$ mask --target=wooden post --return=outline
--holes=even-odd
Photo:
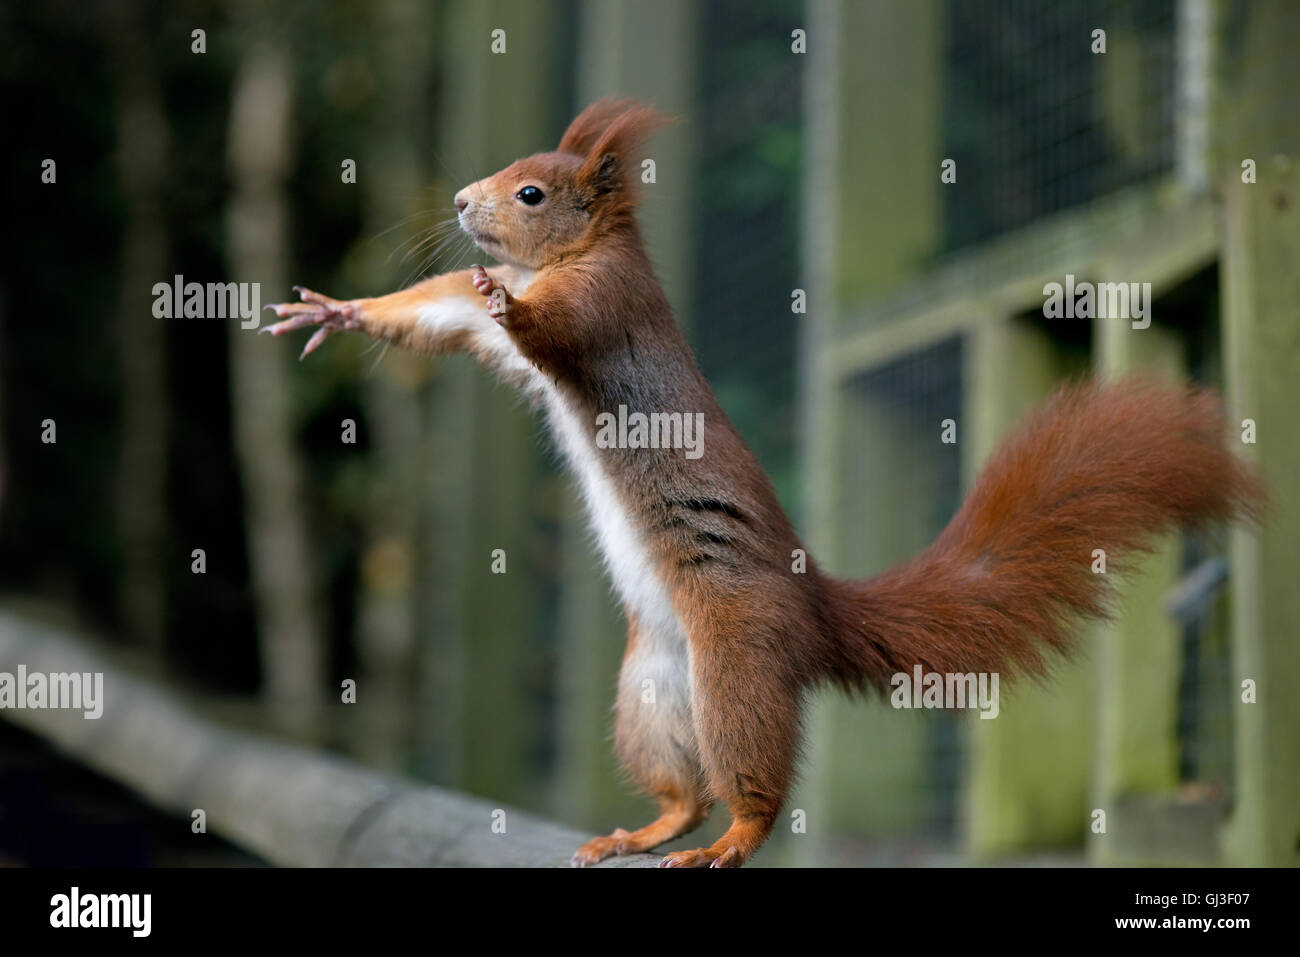
[[[1182,630],[1164,609],[1164,598],[1181,576],[1182,541],[1173,537],[1153,553],[1134,563],[1120,584],[1114,621],[1094,627],[1099,700],[1097,764],[1091,804],[1107,814],[1107,833],[1088,832],[1090,861],[1104,865],[1124,862],[1157,861],[1164,852],[1144,840],[1146,815],[1179,784],[1179,746],[1177,726],[1182,659]],[[1095,319],[1096,364],[1103,375],[1114,376],[1136,373],[1177,383],[1185,374],[1183,342],[1177,333],[1159,324],[1158,315],[1148,329],[1134,329],[1129,322],[1115,319]],[[1119,264],[1105,278],[1122,279]]]
[[[1257,184],[1241,183],[1240,171],[1229,168],[1223,181],[1226,206],[1223,272],[1224,290],[1223,324],[1231,419],[1240,436],[1248,419],[1254,424],[1255,442],[1243,445],[1242,453],[1254,460],[1275,494],[1273,508],[1259,529],[1234,529],[1231,542],[1231,567],[1235,709],[1235,809],[1225,843],[1226,861],[1245,866],[1300,864],[1300,716],[1300,643],[1296,638],[1300,612],[1300,507],[1295,479],[1300,473],[1300,436],[1296,424],[1296,372],[1300,367],[1300,168],[1300,154],[1261,158]]]
[[[1009,687],[1003,683],[999,716],[993,720],[972,719],[969,736],[970,752],[966,785],[966,846],[974,857],[991,857],[1077,842],[1084,833],[1087,789],[1094,744],[1093,704],[1094,674],[1086,659],[1057,665],[1049,685],[1022,681]],[[1043,328],[1025,320],[1007,319],[978,326],[967,336],[964,464],[968,487],[1007,430],[1044,398],[1068,369]]]
[[[829,571],[837,570],[833,547],[837,539],[836,504],[841,481],[842,391],[826,360],[839,322],[839,305],[832,289],[839,268],[834,260],[839,212],[830,188],[837,164],[837,137],[841,122],[843,88],[839,80],[839,0],[812,0],[806,5],[808,34],[820,38],[816,55],[808,59],[804,73],[804,149],[802,169],[802,224],[800,288],[814,291],[801,331],[800,395],[801,437],[799,453],[803,476],[801,522],[804,541]],[[775,855],[805,865],[818,862],[820,847],[831,838],[826,772],[814,770],[829,765],[833,716],[830,696],[814,699],[807,721],[808,749],[804,772],[791,791],[790,806],[810,813],[813,833],[793,836],[780,827],[771,839]]]
[[[1300,114],[1294,103],[1295,37],[1300,34],[1300,6],[1285,0],[1260,0],[1245,6],[1244,22],[1236,23],[1233,63],[1224,66],[1216,93],[1216,158],[1223,198],[1222,322],[1230,422],[1244,435],[1243,420],[1253,421],[1255,442],[1242,444],[1242,454],[1256,462],[1275,499],[1259,529],[1234,529],[1230,545],[1234,686],[1234,810],[1223,839],[1224,862],[1236,865],[1296,865],[1300,860],[1300,647],[1296,630],[1300,617],[1300,553],[1300,513],[1295,476],[1300,475],[1300,439],[1295,422],[1297,369],[1300,365],[1300,146]],[[1243,161],[1254,160],[1255,183],[1243,182]],[[1248,681],[1253,683],[1254,703],[1246,702]]]
[[[685,306],[690,302],[694,262],[694,244],[690,241],[694,174],[694,144],[709,131],[700,129],[695,118],[698,8],[691,0],[583,0],[581,7],[576,110],[603,96],[628,96],[645,101],[681,121],[659,132],[641,158],[655,161],[654,183],[641,182],[642,200],[638,215],[658,276],[682,323],[691,325]]]
[[[844,316],[907,275],[937,245],[939,230],[939,110],[941,15],[933,4],[882,6],[815,0],[808,7],[807,31],[803,286],[810,297],[803,344],[805,540],[828,572],[847,576],[881,571],[918,549],[934,531],[903,520],[904,511],[916,518],[928,505],[897,488],[909,461],[925,469],[922,443],[938,440],[899,428],[896,409],[867,392],[855,392],[829,368],[830,352]],[[830,692],[818,696],[809,711],[808,756],[804,778],[793,794],[790,807],[807,811],[807,836],[773,843],[802,863],[815,863],[840,833],[885,834],[916,829],[923,809],[915,796],[924,785],[930,729],[929,716],[899,715],[885,705],[851,702]],[[845,36],[860,38],[865,47],[844,48]],[[889,189],[859,189],[861,183],[889,183]],[[849,447],[863,451],[861,459],[848,454]]]

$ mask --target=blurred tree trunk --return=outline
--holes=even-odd
[[[469,680],[468,632],[472,611],[465,602],[470,572],[466,560],[475,525],[468,504],[473,498],[474,472],[466,450],[473,448],[476,431],[475,397],[476,379],[484,374],[468,356],[451,356],[432,363],[433,380],[425,398],[427,425],[422,453],[424,466],[422,524],[425,547],[420,573],[419,618],[421,625],[417,669],[416,760],[419,773],[436,781],[463,786],[466,759],[465,710]],[[439,63],[440,108],[436,116],[436,188],[427,201],[441,204],[452,214],[451,196],[475,176],[470,168],[458,168],[475,149],[457,144],[463,110],[472,110],[478,102],[464,100],[465,77],[459,73],[457,31],[449,27],[453,12],[446,3],[438,7],[436,56]],[[432,268],[447,271],[448,262]]]
[[[161,651],[165,636],[165,534],[168,427],[164,320],[152,316],[152,285],[167,278],[168,239],[164,195],[169,142],[167,121],[138,2],[125,2],[106,6],[104,29],[117,87],[116,110],[118,176],[126,210],[116,322],[120,338],[122,418],[116,493],[117,525],[122,544],[121,606],[125,631],[143,645]]]
[[[402,767],[411,759],[412,699],[415,687],[417,605],[414,586],[422,552],[420,516],[427,470],[420,454],[425,438],[420,397],[432,375],[429,359],[397,350],[383,352],[364,382],[363,398],[375,460],[364,522],[365,534],[358,616],[357,644],[366,694],[353,750],[374,765]],[[418,212],[425,175],[417,149],[417,129],[430,112],[425,95],[433,35],[431,11],[426,0],[382,0],[367,9],[377,34],[377,93],[368,109],[374,125],[364,156],[358,158],[358,181],[365,193],[365,226],[357,259],[369,295],[394,290],[410,272],[413,264],[383,258],[388,244],[369,241]]]
[[[436,519],[436,566],[448,573],[456,594],[432,621],[456,630],[431,631],[426,676],[432,688],[450,697],[434,701],[427,728],[457,786],[529,807],[539,804],[538,755],[548,732],[543,704],[547,690],[543,587],[553,575],[553,561],[539,546],[538,503],[541,473],[536,421],[511,390],[503,388],[465,360],[438,362],[434,393],[431,467],[438,484],[431,487],[432,524]],[[453,189],[496,171],[516,158],[549,148],[562,132],[558,85],[564,23],[558,3],[527,0],[495,0],[448,7],[439,33],[443,83],[438,121],[440,159],[463,179]],[[505,30],[508,53],[492,54],[492,30]],[[505,552],[506,574],[491,572],[494,548]]]
[[[229,325],[231,388],[236,446],[244,489],[250,567],[259,625],[263,691],[271,720],[283,730],[304,735],[318,729],[326,678],[318,588],[306,521],[301,507],[303,480],[295,446],[285,363],[286,350],[232,321]],[[234,190],[227,214],[230,262],[236,281],[258,281],[276,296],[287,289],[287,221],[283,186],[291,160],[289,50],[274,42],[253,41],[247,46],[235,78],[230,117],[228,159]],[[270,35],[264,23],[247,34]]]

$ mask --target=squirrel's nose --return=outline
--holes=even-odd
[[[469,204],[469,201],[460,194],[458,194],[454,199],[454,203],[455,207],[459,213],[464,211]]]

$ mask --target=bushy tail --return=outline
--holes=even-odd
[[[961,508],[936,541],[915,559],[875,578],[830,583],[830,612],[844,666],[831,677],[846,686],[887,688],[890,676],[920,664],[926,671],[957,672],[1044,673],[1046,650],[1069,653],[1079,617],[1106,617],[1114,574],[1126,557],[1149,549],[1158,535],[1173,528],[1257,516],[1265,500],[1265,489],[1248,467],[1224,446],[1228,431],[1216,396],[1208,391],[1162,387],[1138,380],[1101,386],[1091,383],[1061,389],[996,450]],[[1105,551],[1107,574],[1093,573],[1094,549]]]

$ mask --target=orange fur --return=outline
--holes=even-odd
[[[1079,616],[1104,617],[1109,610],[1115,572],[1123,572],[1128,556],[1147,550],[1161,533],[1180,527],[1257,516],[1265,496],[1260,482],[1224,445],[1227,428],[1215,396],[1204,390],[1168,388],[1133,379],[1106,386],[1088,383],[1062,389],[997,449],[961,508],[932,546],[914,560],[868,581],[827,583],[842,657],[831,677],[847,687],[887,686],[889,675],[920,663],[926,671],[1044,673],[1046,652],[1070,652]],[[1093,549],[1105,551],[1108,574],[1092,573]]]

